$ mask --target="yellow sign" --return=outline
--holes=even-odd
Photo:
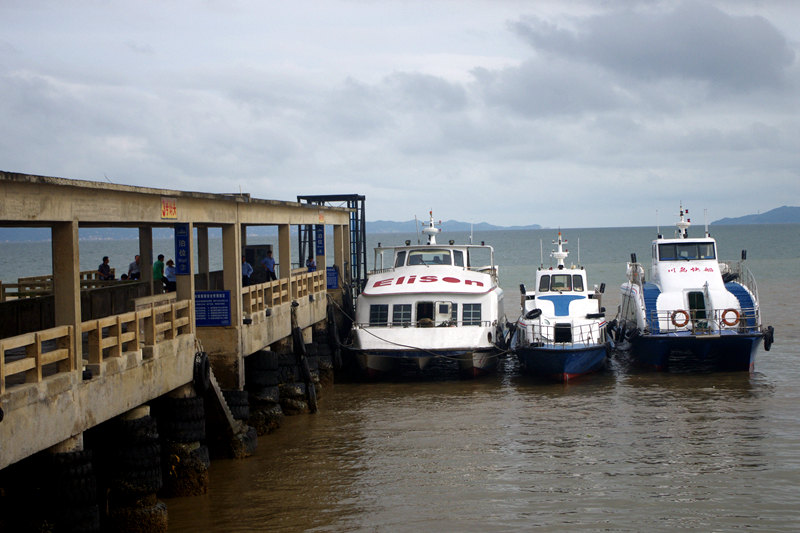
[[[325,217],[323,212],[322,211],[318,211],[319,223],[324,224],[325,220]]]
[[[177,219],[177,202],[175,198],[161,197],[161,219]]]

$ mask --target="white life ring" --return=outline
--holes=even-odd
[[[684,327],[688,324],[689,320],[689,314],[684,310],[675,310],[671,315],[671,321],[674,326],[678,328]],[[682,315],[683,319],[680,321],[679,317]]]
[[[721,316],[723,324],[727,326],[734,326],[738,324],[740,319],[740,314],[736,309],[730,308],[723,311]],[[733,313],[733,320],[728,320],[729,313]]]

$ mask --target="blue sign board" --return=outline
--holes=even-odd
[[[230,291],[195,291],[195,315],[197,327],[222,326],[231,326],[231,310]]]
[[[175,266],[177,275],[186,275],[191,274],[190,255],[190,244],[189,223],[177,223],[174,228],[175,230]]]
[[[315,225],[315,231],[316,253],[315,255],[320,256],[325,256],[325,225]]]
[[[326,269],[326,277],[327,283],[326,285],[328,289],[338,289],[339,287],[338,272],[335,267],[329,265]]]

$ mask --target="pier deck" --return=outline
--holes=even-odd
[[[244,383],[244,358],[292,336],[292,314],[309,342],[313,325],[327,319],[326,266],[333,266],[346,275],[350,215],[347,209],[251,198],[247,195],[222,195],[158,189],[0,172],[0,225],[12,227],[48,227],[51,232],[53,274],[30,279],[2,280],[0,348],[0,469],[50,447],[81,446],[82,432],[193,382],[194,354],[201,348],[208,353],[216,377],[225,388],[241,389]],[[78,230],[84,227],[137,227],[142,278],[136,282],[103,282],[80,270]],[[247,226],[277,226],[278,279],[243,287],[241,258],[247,245]],[[175,229],[176,257],[182,256],[174,292],[164,293],[153,279],[153,228]],[[332,226],[334,253],[317,250],[315,272],[290,266],[297,261],[291,246],[292,226]],[[206,289],[223,298],[228,320],[199,327],[196,320],[197,297],[204,297]],[[209,272],[208,228],[221,228],[223,270]],[[326,255],[333,257],[333,265],[326,265]]]

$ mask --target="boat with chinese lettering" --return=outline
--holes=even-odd
[[[627,268],[627,281],[621,287],[621,298],[615,328],[620,347],[631,354],[633,361],[652,369],[669,370],[671,362],[679,362],[687,368],[752,371],[758,346],[763,339],[765,350],[769,350],[774,338],[773,327],[762,328],[756,279],[745,265],[746,251],[742,251],[741,260],[735,263],[719,263],[716,242],[710,235],[707,227],[703,238],[690,238],[687,231],[691,224],[687,211],[681,207],[674,238],[664,238],[660,233],[652,243],[652,261],[650,281],[646,281],[644,269],[633,254]]]
[[[564,382],[572,380],[579,376],[602,370],[606,365],[611,344],[607,334],[607,323],[601,301],[604,285],[589,291],[586,270],[580,266],[565,267],[564,261],[570,253],[563,247],[567,242],[559,231],[557,240],[552,242],[558,246],[550,255],[558,262],[555,268],[541,266],[536,270],[535,290],[529,292],[521,284],[522,308],[511,346],[519,361],[521,369],[528,374]]]
[[[353,350],[360,365],[371,376],[388,375],[413,367],[414,371],[424,370],[435,360],[473,376],[494,370],[505,345],[506,321],[503,306],[503,291],[499,286],[493,248],[487,245],[455,244],[452,240],[446,246],[436,242],[436,235],[442,230],[435,225],[431,211],[429,224],[422,230],[428,242],[413,245],[407,240],[404,246],[383,247],[379,244],[375,251],[375,270],[369,273],[365,286],[357,301],[355,319],[352,331]],[[392,260],[388,267],[384,265],[384,255]]]

